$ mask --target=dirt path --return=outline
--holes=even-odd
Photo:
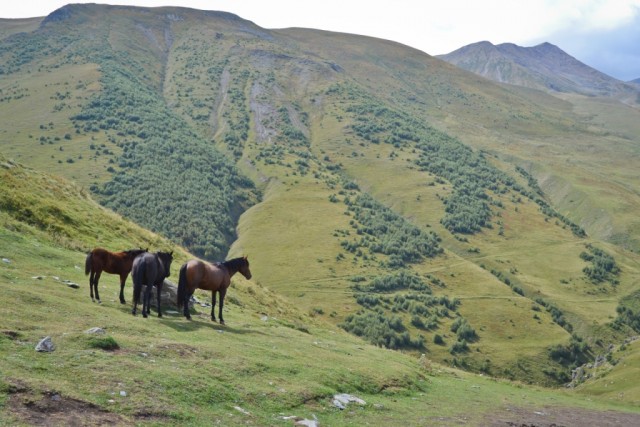
[[[640,426],[640,413],[617,412],[611,411],[600,411],[578,408],[556,407],[544,407],[539,409],[515,407],[508,407],[502,411],[493,413],[482,419],[478,425],[496,427],[500,426],[533,427],[576,427],[595,426],[599,427],[620,426]]]

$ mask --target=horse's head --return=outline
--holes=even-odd
[[[158,257],[161,261],[164,266],[165,270],[165,277],[169,277],[170,275],[170,268],[173,258],[173,251],[172,251],[168,253],[166,252],[158,252],[157,255]]]
[[[242,259],[243,262],[240,265],[239,271],[247,280],[251,279],[252,275],[250,270],[249,267],[249,262],[247,256],[244,256]]]

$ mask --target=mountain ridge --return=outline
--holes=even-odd
[[[494,81],[555,92],[568,92],[586,95],[609,96],[623,98],[626,92],[638,91],[634,87],[611,77],[582,63],[556,46],[547,42],[531,47],[523,47],[510,43],[495,45],[487,41],[483,41],[465,46],[447,54],[436,56],[446,61]]]

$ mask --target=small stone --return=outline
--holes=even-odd
[[[128,396],[127,395],[126,391],[121,391],[119,392],[120,396],[124,397]]]
[[[12,262],[7,258],[2,258],[2,262],[9,264]]]
[[[91,334],[102,335],[106,334],[106,331],[103,329],[98,327],[94,327],[85,331],[86,334]]]
[[[43,280],[44,277],[42,276],[32,276],[31,278],[35,280]]]
[[[234,409],[246,415],[250,415],[250,412],[238,406],[234,406]]]
[[[55,346],[50,336],[48,336],[44,338],[36,345],[35,350],[39,352],[51,352],[55,350]]]
[[[67,286],[74,289],[78,289],[81,287],[78,284],[74,283],[68,283]]]

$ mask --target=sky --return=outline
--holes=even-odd
[[[365,35],[396,41],[423,51],[431,55],[445,54],[469,44],[486,40],[494,44],[514,43],[520,46],[534,46],[543,42],[552,43],[584,63],[615,78],[625,81],[640,78],[640,0],[347,0],[113,0],[109,1],[57,0],[1,0],[0,5],[0,18],[19,18],[45,16],[68,3],[103,3],[146,7],[175,6],[231,12],[264,28],[303,27]]]

